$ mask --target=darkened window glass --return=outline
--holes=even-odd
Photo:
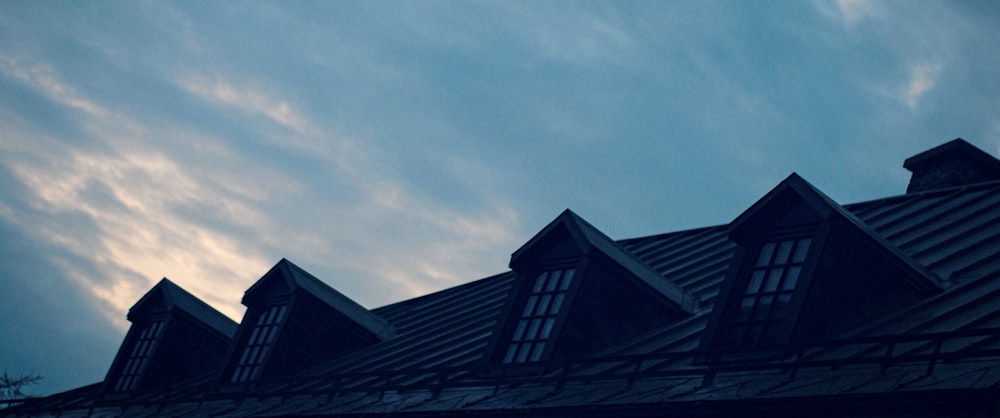
[[[741,293],[736,310],[732,318],[729,333],[731,345],[747,347],[760,346],[778,343],[778,330],[786,315],[795,288],[799,280],[803,264],[811,242],[811,238],[798,238],[765,243],[761,248],[750,271],[746,286]]]
[[[142,374],[148,365],[149,360],[155,348],[164,327],[164,321],[157,321],[148,323],[140,333],[138,338],[134,346],[115,386],[115,391],[131,391],[136,387]]]
[[[256,379],[259,375],[264,364],[265,359],[276,338],[278,330],[287,310],[287,305],[276,305],[269,308],[257,317],[255,325],[239,358],[231,378],[231,383],[241,383]]]
[[[575,269],[567,269],[544,272],[539,275],[533,283],[523,307],[520,311],[517,322],[509,344],[502,359],[503,363],[518,363],[535,362],[540,360],[548,339],[551,335],[557,319],[565,304],[566,295],[574,276]]]

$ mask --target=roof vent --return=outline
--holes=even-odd
[[[996,180],[1000,180],[1000,161],[989,154],[979,149],[959,137],[944,144],[921,153],[907,159],[902,166],[913,173],[906,192],[913,193]]]

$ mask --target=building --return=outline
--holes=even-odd
[[[246,315],[238,325],[169,281],[161,281],[128,312],[131,327],[104,381],[0,411],[4,416],[481,416],[612,417],[627,416],[996,417],[1000,412],[1000,161],[959,138],[905,160],[912,177],[904,195],[847,205],[838,204],[794,173],[728,224],[615,241],[571,211],[565,211],[511,255],[509,272],[373,310],[365,309],[285,259],[279,262],[245,293]]]

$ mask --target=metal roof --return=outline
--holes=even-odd
[[[605,407],[632,408],[655,404],[696,405],[743,400],[791,400],[964,390],[996,390],[1000,377],[1000,181],[904,195],[838,207],[868,231],[938,278],[944,290],[830,341],[801,348],[780,360],[752,363],[704,363],[697,360],[699,342],[737,246],[728,238],[728,224],[616,241],[615,245],[701,301],[692,315],[577,362],[553,365],[544,373],[528,376],[481,372],[486,349],[516,277],[511,271],[371,311],[396,329],[395,337],[292,378],[261,384],[242,393],[213,393],[211,378],[197,379],[175,388],[116,403],[96,400],[97,389],[87,387],[30,402],[19,410],[26,412],[81,412],[96,415],[203,415],[236,416],[409,414],[442,415],[448,413],[565,410],[595,415]]]

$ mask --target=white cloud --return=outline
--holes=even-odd
[[[78,115],[78,135],[102,145],[87,148],[70,138],[52,138],[21,120],[0,119],[0,160],[30,192],[28,203],[36,213],[19,213],[14,206],[4,205],[2,214],[19,225],[29,225],[34,236],[96,264],[102,277],[88,277],[69,264],[64,266],[69,278],[81,284],[108,307],[106,314],[117,326],[126,326],[123,313],[161,277],[168,277],[237,321],[241,316],[240,294],[282,256],[301,255],[306,266],[350,274],[346,277],[319,277],[337,286],[346,284],[366,305],[379,305],[433,291],[484,275],[483,265],[502,267],[505,260],[493,252],[499,247],[511,252],[521,227],[516,212],[504,202],[494,202],[478,213],[454,210],[404,188],[402,181],[370,159],[364,148],[325,129],[298,112],[294,101],[225,80],[191,77],[180,80],[179,87],[221,109],[238,109],[249,124],[261,116],[285,129],[263,131],[265,137],[331,170],[315,174],[350,190],[350,196],[334,195],[288,177],[276,161],[256,161],[248,165],[245,157],[226,144],[231,139],[203,133],[200,126],[140,117],[137,109],[115,110],[71,87],[46,66],[28,65],[5,56],[0,69]],[[93,225],[90,230],[73,227],[82,219]]]
[[[877,17],[882,14],[880,9],[874,0],[836,0],[836,6],[841,16],[849,27],[854,25],[864,19]]]
[[[80,95],[75,89],[62,83],[51,67],[43,65],[20,63],[18,59],[0,53],[0,71],[33,87],[54,101],[96,117],[106,117],[108,113],[106,109]]]
[[[916,109],[918,106],[922,97],[935,86],[936,81],[942,67],[940,64],[929,64],[925,63],[912,66],[910,70],[910,77],[902,94],[902,100],[912,109]]]

